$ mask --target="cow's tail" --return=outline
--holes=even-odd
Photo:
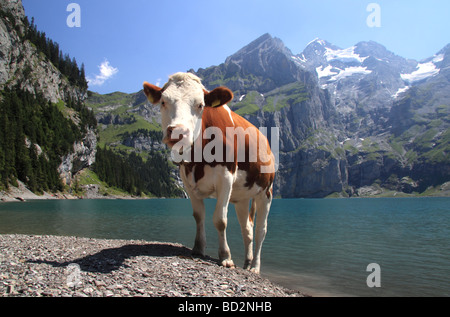
[[[249,214],[249,219],[251,223],[255,223],[254,222],[256,211],[256,203],[255,199],[252,199],[251,206]]]

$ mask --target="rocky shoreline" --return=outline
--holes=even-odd
[[[98,189],[98,185],[90,185],[86,186],[86,191],[84,195],[80,197],[67,193],[57,192],[59,193],[48,193],[44,192],[42,195],[38,195],[32,192],[25,186],[23,182],[18,181],[18,187],[10,186],[8,190],[4,191],[0,191],[0,202],[12,202],[34,200],[41,200],[64,199],[138,199],[137,197],[129,196],[123,196],[111,195],[105,196],[100,194]]]
[[[75,196],[68,193],[45,193],[42,195],[37,195],[29,190],[22,182],[18,181],[18,187],[11,186],[7,191],[0,191],[0,202],[12,202],[32,200],[70,199],[148,199],[145,197],[141,197],[121,195],[107,195],[107,196],[100,194],[99,185],[93,184],[84,186],[84,193],[82,197]],[[374,186],[366,186],[361,188],[359,196],[354,198],[359,198],[408,197],[450,197],[450,181],[443,184],[432,188],[421,194],[407,194],[394,191],[390,191]],[[337,193],[332,194],[327,198],[350,198]]]
[[[179,244],[130,240],[111,240],[73,237],[15,235],[0,235],[0,297],[301,297],[305,295],[297,291],[287,289],[242,268],[228,269],[219,266],[216,259],[208,258],[191,258],[191,250]]]

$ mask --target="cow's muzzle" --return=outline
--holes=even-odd
[[[179,142],[183,141],[183,143],[188,142],[189,134],[189,129],[188,129],[183,125],[178,124],[180,125],[169,126],[166,131],[166,136],[163,140],[163,142],[169,146],[171,148],[176,144]]]

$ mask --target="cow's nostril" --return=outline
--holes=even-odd
[[[168,127],[167,130],[167,136],[170,138],[174,129],[176,128],[174,127]]]
[[[168,126],[166,130],[167,132],[167,138],[171,140],[180,140],[188,136],[189,132],[189,131],[185,126],[181,125],[175,125],[171,126]]]

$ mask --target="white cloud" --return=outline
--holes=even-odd
[[[159,78],[158,77],[156,84],[155,85],[159,87],[160,87],[161,83],[161,80],[163,79]]]
[[[87,80],[89,84],[89,85],[96,86],[100,86],[104,84],[106,80],[110,79],[113,76],[118,73],[118,69],[110,65],[109,61],[105,59],[105,61],[99,66],[100,74],[96,75],[95,78],[88,77]]]

